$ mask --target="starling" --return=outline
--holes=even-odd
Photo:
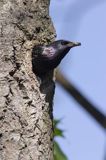
[[[58,40],[56,41],[55,41],[48,45],[38,45],[33,47],[32,54],[32,63],[33,71],[36,75],[41,76],[47,73],[55,68],[59,65],[61,61],[69,51],[72,47],[80,46],[82,44],[78,42],[72,42],[65,40]]]

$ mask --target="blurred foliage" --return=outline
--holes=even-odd
[[[61,149],[58,143],[54,140],[54,160],[67,160],[67,157],[66,156]],[[58,136],[59,137],[64,137],[63,132],[64,131],[60,129],[56,126],[62,121],[60,120],[54,120],[54,138]]]
[[[54,160],[67,160],[67,158],[65,154],[63,153],[58,144],[55,140],[54,142]]]
[[[63,137],[64,137],[63,132],[64,131],[60,129],[56,126],[62,121],[60,120],[54,120],[54,137],[58,136]]]

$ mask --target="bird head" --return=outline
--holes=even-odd
[[[60,63],[60,62],[65,56],[69,51],[70,49],[74,47],[79,46],[82,44],[78,42],[72,42],[64,40],[59,40],[57,41],[56,41],[50,44],[45,46],[44,48],[43,46],[42,56],[49,59],[49,60],[53,61],[57,62],[56,61]]]
[[[64,40],[58,40],[56,41],[55,41],[48,45],[44,45],[46,46],[42,45],[34,46],[32,53],[37,57],[43,57],[47,58],[52,59],[59,56],[61,57],[63,55],[65,56],[71,48],[78,46],[79,46],[82,44],[78,42],[72,42]]]
[[[32,56],[33,68],[37,68],[37,72],[42,72],[43,74],[43,70],[45,72],[49,72],[47,71],[52,70],[58,66],[61,61],[69,51],[70,49],[74,47],[79,46],[82,44],[78,42],[72,42],[65,40],[58,40],[53,42],[48,45],[42,45],[34,46],[33,50],[32,51]]]

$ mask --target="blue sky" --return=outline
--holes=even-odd
[[[106,22],[106,1],[104,0],[58,0],[51,0],[50,10],[50,14],[54,23],[55,28],[57,33],[57,39],[65,39],[73,41],[79,41],[82,43],[82,47],[73,48],[68,55],[64,59],[59,67],[66,77],[75,84],[80,91],[93,103],[103,112],[106,113],[106,68]],[[68,158],[68,160],[104,160],[105,147],[106,143],[106,136],[104,131],[77,103],[59,86],[56,86],[56,92],[54,102],[54,116],[57,118],[62,118],[62,122],[61,122],[60,126],[64,131],[65,139],[58,138],[57,140],[61,146]]]

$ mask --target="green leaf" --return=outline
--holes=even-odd
[[[54,141],[54,160],[69,160],[67,158],[63,152],[60,148],[56,141]]]
[[[56,127],[58,127],[56,126],[60,123],[61,119],[57,120],[55,118],[53,122],[55,128]]]
[[[60,129],[56,126],[60,123],[61,120],[56,120],[55,118],[54,123],[54,136],[57,136],[64,137],[63,132],[64,131]]]
[[[54,136],[57,136],[64,137],[63,132],[64,131],[58,128],[54,128]]]

